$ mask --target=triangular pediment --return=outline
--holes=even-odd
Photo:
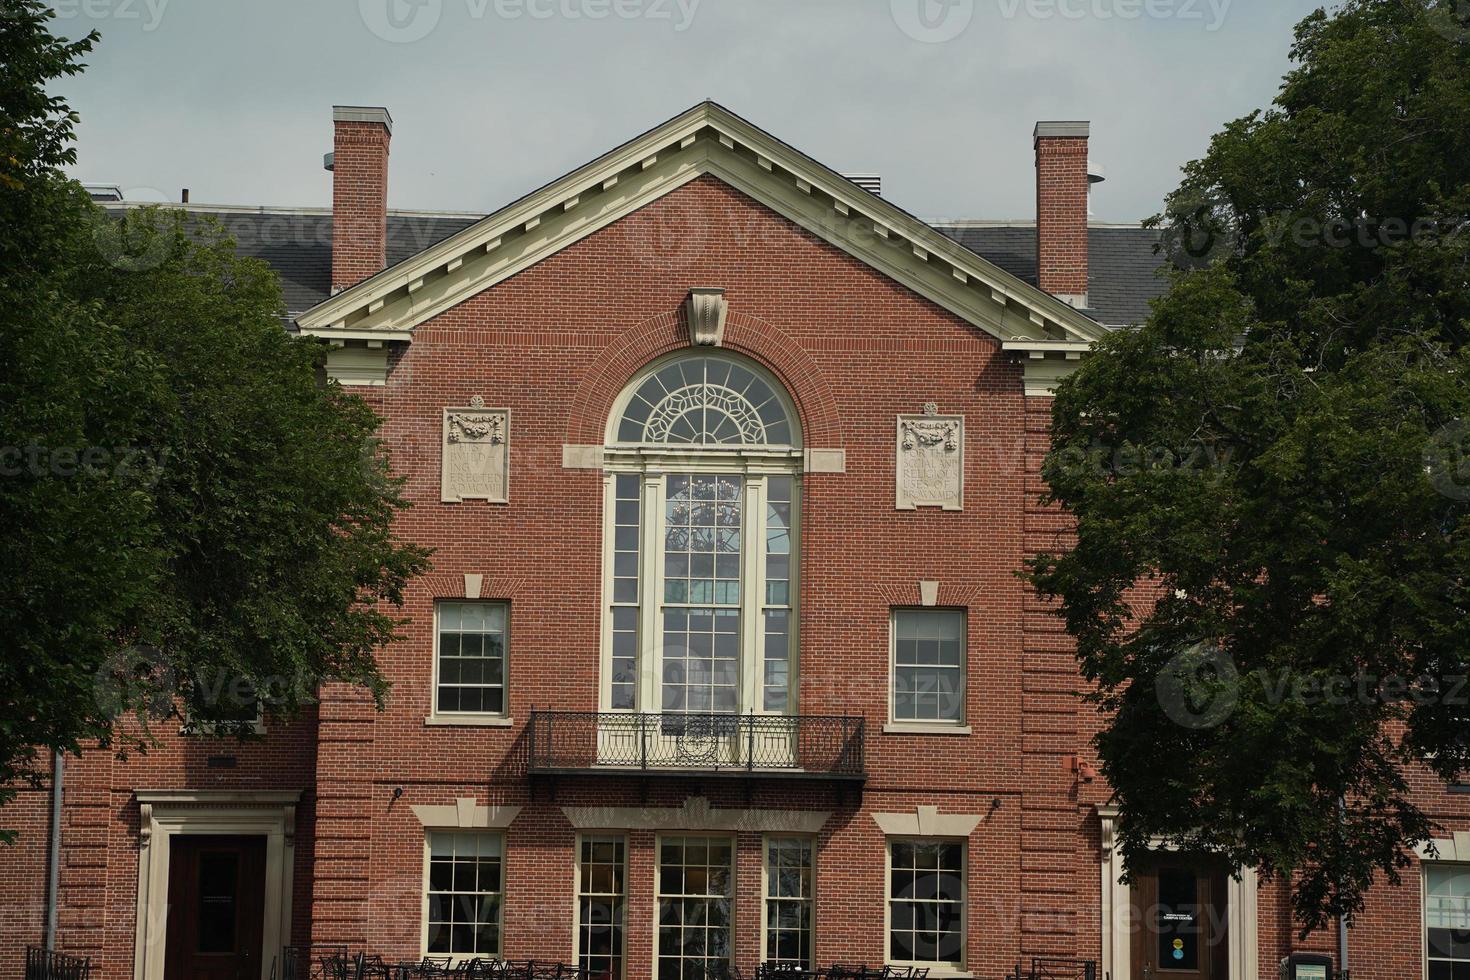
[[[722,107],[706,101],[416,255],[344,291],[297,317],[301,333],[342,341],[408,341],[418,325],[704,175],[712,175],[813,234],[998,339],[1006,349],[1027,352],[1031,358],[1076,358],[1106,331],[1101,325],[1066,303],[1002,270],[888,201],[873,194]]]

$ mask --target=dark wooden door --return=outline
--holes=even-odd
[[[265,837],[251,836],[173,835],[170,839],[169,906],[166,939],[165,980],[261,980],[261,965],[264,913]]]
[[[1160,854],[1147,861],[1133,876],[1132,893],[1136,919],[1132,947],[1132,976],[1138,980],[1227,980],[1229,974],[1226,935],[1226,875],[1216,864],[1183,856]]]

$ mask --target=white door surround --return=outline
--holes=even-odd
[[[267,980],[273,961],[290,936],[294,862],[295,814],[301,791],[199,790],[138,790],[135,794],[140,810],[137,915],[133,980],[163,980],[168,912],[169,855],[171,835],[258,835],[266,838],[264,907],[266,911],[262,932],[262,980]]]
[[[1120,880],[1124,872],[1122,854],[1114,845],[1119,810],[1116,806],[1099,805],[1096,809],[1101,824],[1101,864],[1100,883],[1101,905],[1101,974],[1115,980],[1142,980],[1131,976],[1132,962],[1131,888]],[[1232,876],[1227,879],[1227,938],[1229,967],[1228,980],[1259,980],[1258,943],[1257,875],[1253,868],[1241,868],[1238,879]]]

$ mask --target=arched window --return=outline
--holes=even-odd
[[[617,443],[700,446],[795,446],[791,411],[782,388],[755,368],[724,355],[693,355],[678,357],[644,373],[625,398],[614,436]]]
[[[611,414],[605,455],[606,585],[601,701],[604,710],[672,714],[793,713],[796,665],[796,587],[801,433],[793,406],[782,385],[755,363],[727,354],[686,352],[654,363],[632,379]]]

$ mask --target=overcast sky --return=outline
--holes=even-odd
[[[131,198],[174,199],[187,186],[195,203],[329,205],[331,181],[320,160],[331,147],[331,104],[386,105],[395,119],[389,198],[391,207],[490,212],[705,98],[713,99],[839,171],[881,173],[888,198],[925,218],[1034,218],[1032,127],[1038,119],[1091,119],[1093,156],[1109,177],[1093,198],[1096,220],[1133,221],[1156,212],[1184,162],[1199,156],[1222,123],[1269,103],[1287,66],[1292,25],[1319,4],[1305,0],[59,0],[60,30],[73,36],[95,26],[103,36],[85,74],[58,87],[80,113],[78,178],[121,185]]]

